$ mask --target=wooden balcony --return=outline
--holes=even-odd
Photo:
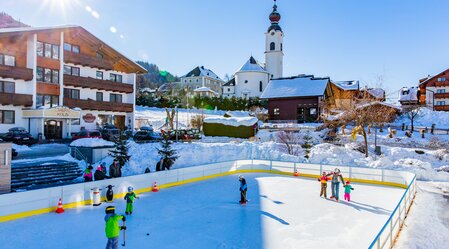
[[[449,111],[449,105],[435,105],[434,108],[435,111]]]
[[[66,106],[72,108],[79,108],[83,110],[92,110],[103,111],[122,112],[126,112],[128,113],[133,112],[133,104],[123,103],[105,102],[97,101],[89,99],[89,100],[76,99],[64,98],[63,101],[64,106]]]
[[[448,87],[449,85],[449,81],[440,82],[436,81],[434,83],[435,87]]]
[[[33,102],[33,97],[34,96],[25,94],[9,93],[0,93],[0,104],[3,105],[23,106],[28,107],[32,106]]]
[[[102,80],[96,79],[89,77],[83,77],[68,75],[64,75],[64,85],[69,86],[85,88],[103,90],[116,92],[127,93],[133,93],[133,85],[129,84],[115,82],[108,80]]]
[[[435,93],[434,98],[437,99],[445,99],[449,98],[449,93]]]
[[[79,53],[71,53],[73,52],[64,51],[64,61],[67,63],[72,63],[78,65],[86,66],[94,68],[102,69],[107,70],[112,70],[113,68],[113,63],[109,61],[91,56],[86,55]]]
[[[31,69],[19,67],[8,66],[4,65],[0,65],[0,77],[4,78],[21,79],[27,81],[29,81],[33,79],[33,70]]]

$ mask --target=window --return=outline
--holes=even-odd
[[[274,108],[273,110],[273,114],[276,115],[280,115],[280,109],[278,108]]]
[[[64,50],[67,51],[75,53],[80,53],[80,47],[76,45],[73,45],[68,43],[64,43]]]
[[[283,44],[281,42],[280,46],[282,52],[283,50]]]
[[[444,77],[440,77],[442,78],[438,78],[437,81],[440,82],[445,82],[446,80],[446,78]]]
[[[15,66],[15,57],[10,55],[8,55],[0,54],[0,65]]]
[[[0,93],[15,93],[15,84],[14,82],[10,82],[0,81]]]
[[[227,89],[229,93],[231,89],[229,88],[227,88]]]
[[[263,83],[261,80],[259,83],[259,89],[261,93],[263,90]]]
[[[49,83],[52,83],[59,84],[59,72],[60,71],[51,69],[45,68],[37,67],[37,81]],[[64,68],[64,73],[66,70],[66,68]]]
[[[64,69],[64,74],[68,75],[79,76],[80,76],[80,68],[76,67],[66,66],[65,64]]]
[[[103,55],[101,53],[97,52],[96,55],[97,58],[102,59],[103,59]]]
[[[309,114],[312,116],[316,116],[317,114],[317,108],[310,108],[309,110]]]
[[[115,74],[111,73],[110,76],[110,80],[114,82],[117,82],[122,83],[122,75]]]
[[[48,108],[55,107],[59,105],[59,96],[49,95],[43,95],[37,94],[36,97],[36,107],[38,108],[43,106]]]
[[[437,106],[444,106],[445,105],[445,101],[437,101]]]
[[[14,111],[6,110],[0,110],[0,123],[3,124],[15,124],[15,113]]]
[[[99,71],[96,71],[96,79],[99,79],[103,80],[103,72]]]
[[[276,43],[272,42],[270,44],[270,51],[276,50],[275,49],[275,44]]]
[[[64,89],[65,98],[66,97],[72,99],[80,99],[80,90],[74,89],[66,89],[68,88]]]
[[[445,89],[437,89],[437,93],[445,93]]]
[[[101,101],[102,103],[103,99],[103,93],[101,92],[96,92],[96,101]]]
[[[122,95],[118,94],[110,94],[110,102],[122,103]]]
[[[59,46],[57,45],[51,44],[49,43],[37,42],[37,55],[40,56],[48,58],[50,58],[58,60],[59,58]]]

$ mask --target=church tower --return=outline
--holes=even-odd
[[[283,75],[283,32],[279,24],[281,16],[277,10],[276,0],[274,0],[273,10],[269,16],[271,24],[266,34],[265,66],[267,71],[270,75],[270,78],[281,78]]]

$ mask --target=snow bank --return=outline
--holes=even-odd
[[[107,141],[100,138],[81,138],[83,139],[78,139],[74,141],[70,144],[70,146],[79,147],[96,147],[113,146],[114,144],[113,142]]]
[[[16,152],[20,153],[23,152],[27,151],[31,151],[32,149],[31,150],[28,146],[24,145],[18,145],[13,143],[12,146],[12,148],[16,150]]]
[[[428,127],[430,128],[432,124],[436,124],[436,128],[448,129],[449,127],[449,112],[441,111],[433,111],[427,108],[421,108],[417,117],[415,117],[414,121],[414,125],[417,126],[423,126]],[[399,117],[395,122],[395,124],[400,125],[403,123],[407,124],[405,125],[410,125],[411,123],[410,119],[404,114]]]
[[[223,117],[209,117],[204,119],[204,123],[209,123],[220,124],[237,127],[240,126],[252,126],[258,122],[258,119],[254,117],[231,117],[227,118]]]

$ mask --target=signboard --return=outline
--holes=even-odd
[[[79,118],[80,116],[80,111],[78,111],[71,109],[67,107],[54,107],[56,108],[44,109],[23,110],[23,118],[57,118],[68,119]]]
[[[96,116],[92,115],[94,114],[88,113],[82,117],[85,122],[88,123],[92,123],[96,120]]]

